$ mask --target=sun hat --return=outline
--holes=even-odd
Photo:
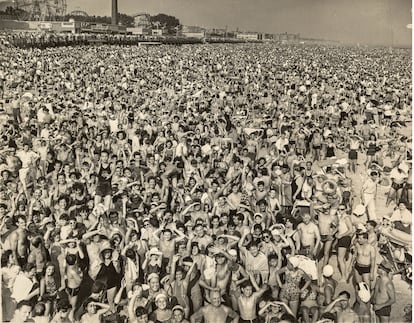
[[[101,248],[100,255],[102,259],[103,257],[103,255],[105,251],[110,250],[112,253],[113,249],[109,241],[108,240],[104,240],[106,241],[103,241]]]

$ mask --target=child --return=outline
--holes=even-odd
[[[109,305],[93,301],[93,299],[89,298],[85,303],[84,305],[87,312],[83,314],[81,318],[80,323],[100,323],[101,321],[101,316],[108,311],[109,311],[110,307]],[[100,309],[97,308],[100,307]]]

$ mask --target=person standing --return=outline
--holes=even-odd
[[[382,262],[378,268],[378,277],[376,283],[373,297],[374,309],[376,315],[380,323],[386,323],[390,322],[391,306],[396,302],[395,295],[395,289],[392,281],[390,277],[391,268],[388,263]]]
[[[363,232],[358,234],[357,235],[357,242],[355,248],[355,264],[354,269],[355,279],[357,283],[364,282],[371,287],[374,280],[375,262],[376,254],[376,250],[372,245],[368,243],[368,232]]]
[[[371,171],[368,178],[364,183],[361,189],[361,201],[366,208],[368,213],[368,216],[370,220],[376,220],[376,203],[377,189],[377,185],[379,181],[379,175],[377,171]]]

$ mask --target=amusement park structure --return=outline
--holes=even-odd
[[[28,14],[27,20],[36,20],[40,21],[45,20],[56,20],[57,17],[66,15],[66,0],[14,0],[15,8],[25,10]]]

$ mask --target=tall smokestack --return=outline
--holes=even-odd
[[[112,0],[112,10],[111,15],[112,13],[111,20],[111,24],[113,25],[117,25],[118,23],[118,1],[116,0]]]

